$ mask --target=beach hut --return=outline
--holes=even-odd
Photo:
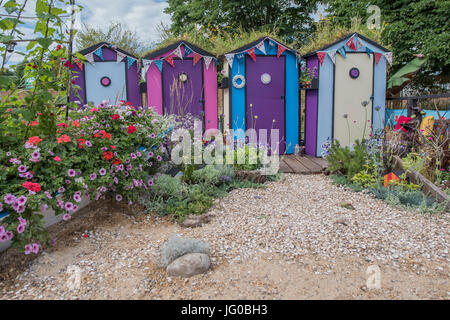
[[[78,101],[84,104],[91,102],[95,105],[99,105],[102,101],[107,100],[114,105],[123,100],[129,102],[136,107],[142,106],[142,97],[139,86],[140,79],[139,68],[139,59],[133,55],[106,42],[103,42],[78,52],[86,58],[87,62],[75,61],[72,73],[74,77],[74,84],[81,88],[78,93],[72,92],[70,98],[71,101]]]
[[[306,89],[305,150],[307,154],[318,157],[322,156],[326,145],[334,139],[339,141],[342,146],[352,145],[357,139],[361,141],[377,130],[384,128],[387,73],[387,65],[392,63],[392,52],[371,40],[357,33],[353,33],[339,40],[316,51],[307,54],[303,57],[306,61],[307,68],[314,73],[315,80],[310,88]]]
[[[209,129],[217,129],[217,69],[216,64],[217,60],[214,55],[186,41],[179,41],[170,45],[152,52],[144,57],[142,62],[146,76],[147,84],[147,92],[148,106],[153,108],[160,114],[176,114],[182,116],[190,114],[204,121],[204,128]]]
[[[239,130],[255,129],[258,133],[260,129],[267,129],[269,138],[271,129],[279,129],[279,154],[285,153],[292,154],[299,141],[300,126],[299,115],[299,60],[296,51],[269,37],[263,37],[235,50],[228,52],[224,55],[224,67],[223,71],[228,80],[228,84],[224,91],[224,124],[225,130],[230,129]]]

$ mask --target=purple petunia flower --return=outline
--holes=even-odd
[[[73,211],[73,207],[74,207],[73,203],[69,202],[67,202],[64,207],[65,207],[65,210],[71,212],[69,211]]]
[[[71,177],[75,177],[76,173],[74,169],[69,169],[67,172],[68,176]]]
[[[149,179],[147,184],[149,185],[147,186],[152,186],[154,183],[153,179]]]
[[[122,201],[123,198],[122,195],[118,194],[116,196],[116,201],[118,202]]]
[[[6,156],[10,157],[11,156],[11,152],[7,152],[6,155]]]
[[[129,164],[126,169],[128,170],[126,171],[128,171],[132,170],[133,166],[130,164]]]
[[[136,159],[137,158],[136,154],[132,153],[130,155],[132,159]]]
[[[42,213],[43,212],[47,211],[49,206],[46,204],[44,204],[41,209]]]
[[[90,180],[93,181],[97,178],[97,177],[96,173],[92,173],[90,176]]]
[[[66,189],[64,187],[60,187],[58,190],[59,193],[64,193]]]
[[[65,182],[67,185],[71,184],[71,180],[67,180],[69,179],[65,180]]]
[[[20,224],[17,226],[17,230],[18,234],[22,234],[25,230],[25,225]]]
[[[153,132],[150,136],[151,139],[154,139],[156,136]]]
[[[20,214],[24,212],[25,212],[26,207],[23,205],[18,205],[16,209],[15,207],[15,211]]]
[[[19,224],[23,225],[27,225],[27,223],[26,219],[22,218],[23,217],[18,217],[19,223]]]
[[[153,162],[149,162],[148,166],[149,164],[149,167],[151,167],[153,166]]]
[[[148,152],[147,156],[149,157],[147,158],[152,158],[154,155],[154,153],[150,151],[151,152]]]
[[[45,191],[44,193],[47,197],[48,199],[52,199],[53,198],[50,193],[49,191]]]
[[[105,193],[107,190],[108,189],[104,186],[102,186],[99,191],[102,193]]]
[[[69,214],[64,214],[63,216],[63,220],[66,221],[70,220],[72,216]]]
[[[25,244],[25,255],[28,255],[32,253],[33,247],[31,244],[27,244],[26,246]]]
[[[122,163],[121,165],[119,165],[118,169],[120,170],[118,171],[123,171],[124,170],[124,166]]]
[[[40,245],[36,243],[33,243],[32,246],[32,252],[36,254],[38,254],[40,247]]]
[[[92,143],[90,141],[86,141],[85,144],[87,147],[92,147]]]
[[[76,211],[78,211],[79,207],[76,205],[74,205],[73,209],[74,213]]]
[[[14,234],[10,231],[8,231],[5,233],[6,237],[6,241],[12,240],[14,236]]]
[[[38,151],[34,151],[31,155],[32,159],[34,160],[38,160],[40,157],[40,153]]]
[[[25,196],[21,196],[16,200],[19,205],[25,205],[26,201],[27,203],[27,198]]]
[[[114,180],[115,184],[118,184],[119,181],[117,177],[114,177]]]
[[[57,206],[62,209],[64,208],[64,201],[60,200],[57,200]]]
[[[80,195],[79,194],[75,194],[74,196],[74,200],[79,203],[80,201],[81,203],[82,199]]]
[[[124,172],[124,176],[127,177],[129,176],[129,173],[128,172]]]
[[[33,178],[34,176],[31,172],[27,172],[26,174],[25,172],[25,178],[29,180]]]
[[[137,157],[141,157],[142,156],[141,152],[137,151],[139,152],[136,153]]]
[[[21,173],[25,173],[27,171],[27,167],[24,165],[22,165],[18,167],[18,171]]]
[[[100,175],[103,176],[107,173],[106,169],[102,168],[99,170]]]
[[[162,161],[162,157],[159,155],[158,154],[157,159],[158,161]]]

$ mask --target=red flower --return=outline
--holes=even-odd
[[[21,185],[28,190],[31,191],[35,192],[39,192],[41,191],[41,187],[38,183],[26,182]]]
[[[116,147],[113,145],[112,145],[109,147],[113,150],[116,150]]]
[[[394,131],[396,131],[400,129],[405,132],[407,131],[403,126],[403,124],[405,124],[409,123],[412,119],[413,118],[403,116],[399,116],[401,117],[399,118]]]
[[[56,126],[61,127],[68,128],[68,125],[65,123],[60,123]]]
[[[70,69],[74,68],[74,65],[68,60],[64,63],[64,67],[70,68]]]
[[[104,156],[105,160],[109,161],[110,160],[114,157],[113,156],[112,152],[108,151],[106,152],[104,152]]]
[[[128,131],[128,134],[132,134],[133,133],[137,130],[135,126],[131,125],[128,127],[127,133]]]
[[[53,159],[58,162],[61,162],[61,158],[57,156],[56,155]]]
[[[113,162],[114,165],[119,165],[123,162],[119,159],[115,159]]]
[[[32,136],[34,137],[30,137],[28,140],[28,143],[34,145],[34,146],[38,146],[39,142],[43,140],[41,139],[37,136]]]
[[[120,119],[120,115],[116,114],[115,114],[113,115],[112,116],[112,120],[116,120]]]
[[[58,51],[62,49],[62,46],[60,45],[58,45],[56,49]]]
[[[72,122],[72,126],[77,128],[81,126],[80,125],[79,121],[76,120]]]
[[[59,138],[57,138],[57,142],[58,144],[63,143],[71,142],[71,138],[67,135],[63,135]]]

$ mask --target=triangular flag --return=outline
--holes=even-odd
[[[230,54],[225,54],[225,56],[227,60],[230,67],[231,69],[233,65],[234,57],[235,55],[232,53]]]
[[[94,63],[95,59],[93,53],[88,53],[90,54],[86,54],[85,57],[88,62],[92,64]]]
[[[128,67],[129,70],[134,63],[135,61],[136,63],[136,59],[129,57],[127,57],[127,61]]]
[[[183,59],[183,56],[181,51],[181,47],[179,45],[172,53],[181,59]]]
[[[355,40],[354,41],[356,44],[356,48],[358,49],[363,47],[363,44],[362,44],[357,36],[355,36]]]
[[[144,58],[143,62],[143,66],[144,74],[146,74],[153,61],[154,60],[145,60]]]
[[[256,44],[256,48],[261,51],[265,56],[266,54],[265,43],[266,42],[262,41],[257,45]]]
[[[390,65],[392,65],[392,58],[393,60],[392,56],[392,52],[386,52],[388,53],[384,53],[384,57],[385,57],[389,64]]]
[[[336,56],[336,54],[337,50],[332,50],[327,52],[333,63],[334,64],[335,64]]]
[[[245,54],[246,53],[244,53],[240,52],[242,53],[238,53],[234,56],[236,56],[236,59],[242,60],[244,58]]]
[[[255,49],[254,47],[249,49],[246,52],[250,55],[254,62],[255,61],[256,63],[256,58]]]
[[[279,44],[278,43],[277,57],[280,57],[282,54],[286,49],[285,47]]]
[[[102,50],[102,47],[98,48],[98,49],[94,51],[94,54],[101,58],[102,61],[104,61]]]
[[[123,61],[125,57],[127,57],[126,55],[122,53],[117,51],[116,54],[117,52],[117,63],[119,63]]]
[[[185,48],[184,57],[190,56],[189,55],[194,51],[187,46],[187,45],[185,45]]]
[[[83,66],[84,66],[82,62],[77,62],[76,64],[79,68],[82,72],[83,70]]]
[[[345,46],[342,47],[337,50],[342,57],[346,58],[346,51]]]
[[[317,52],[317,55],[320,62],[320,65],[322,65],[326,54],[326,52]]]
[[[351,48],[351,49],[356,50],[356,48],[354,40],[354,36],[353,36],[347,41],[346,45]]]
[[[370,55],[373,53],[373,49],[372,51],[369,47],[365,47],[365,50],[369,57],[370,59]]]
[[[374,52],[375,59],[376,63],[377,66],[382,56],[382,54],[377,52]]]
[[[205,56],[204,59],[205,64],[207,71],[209,68],[210,64],[212,60],[212,57],[208,56]]]
[[[165,61],[171,65],[173,67],[175,67],[173,59],[173,57],[174,56],[170,55],[166,57],[165,60]]]
[[[195,51],[193,54],[193,65],[195,66],[202,57],[201,55],[196,53]]]
[[[158,68],[160,71],[161,72],[162,72],[163,64],[163,60],[159,59],[161,60],[155,60],[154,63]]]

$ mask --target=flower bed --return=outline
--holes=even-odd
[[[12,241],[13,245],[26,253],[37,253],[42,245],[50,243],[46,235],[44,216],[40,214],[50,209],[67,221],[78,208],[84,197],[98,200],[110,194],[118,202],[125,201],[131,204],[137,200],[140,191],[149,188],[153,183],[153,176],[161,164],[163,157],[164,144],[172,123],[170,118],[162,117],[150,110],[137,110],[124,102],[114,107],[104,103],[96,108],[81,108],[77,111],[71,112],[69,121],[58,123],[57,135],[43,136],[31,136],[23,145],[0,150],[0,214],[4,216],[0,230],[0,242]]]

